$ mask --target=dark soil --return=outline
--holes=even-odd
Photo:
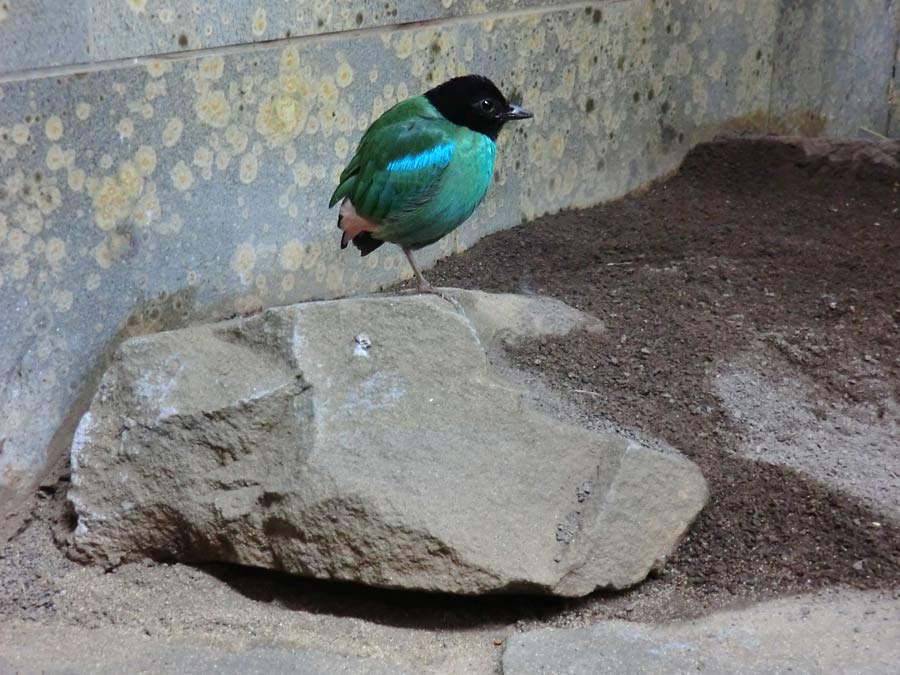
[[[776,141],[729,139],[695,148],[676,175],[648,190],[593,209],[560,213],[483,239],[465,254],[440,262],[428,277],[436,285],[552,295],[605,321],[608,331],[535,341],[512,350],[514,362],[539,374],[567,396],[575,398],[585,413],[646,432],[681,450],[700,466],[710,485],[709,503],[656,584],[674,583],[700,595],[758,596],[842,584],[863,588],[900,588],[900,525],[834,489],[781,466],[742,459],[732,452],[743,437],[707,384],[714,364],[761,343],[813,380],[823,402],[864,402],[880,407],[900,399],[900,172],[891,166],[807,156],[801,145]],[[885,374],[877,379],[861,377],[856,366],[862,355]]]

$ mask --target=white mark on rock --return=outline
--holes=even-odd
[[[369,350],[371,346],[371,340],[368,335],[364,333],[360,333],[359,335],[355,336],[354,341],[355,342],[354,349],[354,356],[360,356],[368,358],[369,356]]]

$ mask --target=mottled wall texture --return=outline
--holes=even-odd
[[[852,134],[862,124],[887,134],[890,76],[896,52],[894,9],[890,2],[789,2],[785,0],[631,0],[569,3],[544,0],[371,0],[345,4],[318,0],[189,3],[173,0],[0,0],[0,436],[0,500],[24,494],[69,444],[72,426],[112,345],[120,338],[272,305],[372,290],[410,274],[401,255],[387,246],[365,259],[337,247],[336,215],[326,203],[341,169],[366,126],[392,104],[453,75],[485,72],[535,112],[535,118],[501,135],[496,178],[485,203],[458,232],[422,253],[422,263],[462,250],[487,233],[548,212],[612,199],[676,167],[691,145],[724,129],[808,128],[807,117],[828,120],[821,130]]]

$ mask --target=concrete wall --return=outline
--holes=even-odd
[[[803,4],[769,0],[638,0],[562,3],[535,0],[330,3],[318,0],[189,3],[152,0],[85,0],[68,4],[43,0],[0,0],[0,316],[0,485],[7,497],[24,494],[49,463],[65,453],[75,421],[112,344],[125,335],[154,331],[269,305],[370,290],[409,275],[403,257],[388,246],[365,259],[337,247],[336,215],[325,207],[338,175],[365,127],[394,102],[455,74],[484,71],[535,112],[535,118],[501,135],[495,185],[471,222],[421,255],[423,263],[465,248],[485,234],[546,212],[612,199],[676,167],[691,145],[725,128],[767,129],[774,97],[780,110],[808,110],[810,97],[794,102],[790,72],[772,59],[778,34],[782,59],[790,40],[801,41],[805,24],[779,30],[779,15],[799,16]],[[844,114],[841,129],[852,127],[865,105]],[[874,49],[862,34],[847,49]],[[879,87],[874,81],[857,90],[861,98]]]
[[[782,0],[776,37],[771,108],[775,129],[792,133],[857,137],[865,134],[862,129],[884,135],[889,133],[892,81],[897,48],[900,2],[896,0]]]

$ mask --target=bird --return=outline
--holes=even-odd
[[[354,154],[340,176],[338,185],[329,201],[329,209],[341,201],[337,227],[342,231],[340,246],[344,250],[351,241],[364,257],[387,242],[400,246],[413,270],[420,294],[436,292],[416,265],[412,252],[437,242],[466,221],[485,197],[493,176],[498,134],[508,121],[532,118],[532,113],[517,104],[510,103],[495,84],[485,75],[469,74],[450,79],[424,93],[399,102],[376,119],[363,134]]]

